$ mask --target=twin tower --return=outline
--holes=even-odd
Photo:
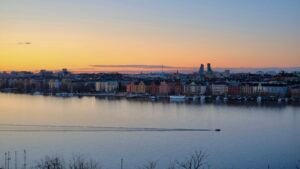
[[[200,76],[204,76],[205,75],[204,64],[202,64],[200,65],[199,74]],[[207,72],[205,72],[209,75],[212,75],[213,73],[211,66],[211,64],[209,63],[207,63]]]

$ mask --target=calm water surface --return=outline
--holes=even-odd
[[[300,108],[291,106],[266,107],[262,106],[235,106],[206,104],[202,105],[131,101],[125,100],[113,100],[97,99],[92,97],[76,98],[62,98],[38,96],[6,94],[0,94],[0,123],[52,125],[86,125],[120,127],[144,127],[167,128],[221,128],[222,132],[0,132],[0,167],[3,163],[2,154],[6,151],[12,151],[26,149],[28,153],[28,160],[33,162],[46,155],[60,155],[68,159],[72,154],[81,154],[98,160],[106,168],[119,168],[119,162],[122,157],[125,161],[125,169],[137,168],[150,160],[158,162],[158,168],[167,167],[172,161],[184,159],[195,150],[204,150],[208,155],[208,161],[212,168],[265,168],[269,164],[278,168],[284,167],[289,168],[294,168],[300,158]]]

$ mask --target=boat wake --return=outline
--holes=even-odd
[[[0,124],[0,132],[106,132],[140,132],[189,132],[210,131],[216,131],[218,132],[222,130],[218,129],[205,129],[185,128],[155,128],[133,127],[115,127],[93,126],[76,126],[54,125],[46,125],[24,124]]]

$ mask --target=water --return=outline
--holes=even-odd
[[[158,168],[166,168],[172,161],[184,159],[196,150],[204,150],[208,155],[208,163],[214,168],[267,168],[268,164],[277,168],[294,168],[300,158],[300,107],[286,106],[249,106],[243,105],[237,106],[206,104],[202,105],[196,104],[182,104],[138,101],[97,99],[92,97],[74,98],[64,98],[7,94],[0,94],[0,123],[36,125],[67,125],[90,126],[158,128],[187,128],[210,129],[221,128],[222,132],[196,131],[189,131],[183,132],[177,131],[169,132],[149,131],[127,132],[110,131],[92,132],[0,132],[0,167],[4,163],[2,155],[5,151],[20,151],[26,149],[28,153],[28,161],[32,163],[47,155],[58,155],[68,159],[74,154],[81,154],[88,157],[92,157],[100,162],[104,168],[120,168],[120,158],[124,158],[124,169],[138,168],[149,161],[158,161]]]

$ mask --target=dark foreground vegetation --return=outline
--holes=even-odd
[[[92,159],[88,159],[80,155],[73,155],[73,158],[67,162],[61,157],[55,156],[51,157],[47,156],[34,164],[31,168],[32,169],[105,169],[101,164],[96,161]],[[214,168],[207,161],[207,154],[202,151],[195,151],[195,152],[185,159],[179,161],[175,161],[168,167],[165,169],[209,169]],[[138,169],[157,169],[161,168],[156,161],[149,161],[149,162],[137,168]],[[274,166],[268,165],[264,168],[269,169],[275,169],[278,167]],[[294,169],[300,169],[300,160],[297,165],[296,163]],[[123,160],[121,160],[120,165],[120,169],[124,169],[123,166]],[[282,167],[279,169],[289,169],[287,168],[282,168]]]

